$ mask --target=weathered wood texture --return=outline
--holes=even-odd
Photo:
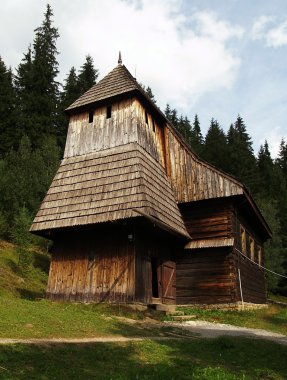
[[[232,220],[232,228],[235,239],[234,246],[236,248],[242,253],[246,255],[247,257],[264,266],[264,251],[263,247],[265,238],[249,219],[247,215],[243,215],[240,209],[236,204],[233,209]],[[245,231],[245,247],[243,247],[243,243],[241,237],[241,231],[242,227]],[[254,254],[252,255],[250,243],[250,238],[252,238],[254,242]]]
[[[184,225],[169,182],[161,165],[148,154],[136,143],[132,143],[123,146],[84,156],[78,156],[64,159],[34,220],[31,231],[40,231],[78,225],[86,225],[146,215],[157,219],[181,235],[188,236]]]
[[[249,242],[251,237],[254,242],[254,258],[256,258],[259,246],[262,249],[264,238],[260,233],[254,222],[250,221],[247,214],[246,216],[237,204],[237,198],[230,197],[219,199],[215,199],[188,203],[180,205],[180,210],[185,224],[192,239],[196,244],[189,244],[192,246],[198,244],[198,248],[202,248],[215,247],[218,243],[218,246],[233,246],[242,251],[241,228],[244,228],[246,235],[246,252],[248,257],[251,258],[250,246]],[[208,245],[208,240],[211,243],[216,240],[218,242],[213,245]]]
[[[244,302],[261,303],[266,303],[266,292],[264,272],[255,263],[259,263],[258,250],[261,249],[261,266],[264,262],[262,246],[262,239],[248,219],[241,213],[236,201],[232,198],[228,197],[220,200],[209,200],[181,205],[180,208],[188,231],[193,240],[185,246],[190,256],[183,256],[189,258],[182,262],[178,254],[177,273],[177,303],[184,303],[187,296],[187,303],[207,303],[210,298],[210,303],[242,301],[239,286],[239,275],[238,268],[240,269],[243,295]],[[222,252],[229,252],[223,247],[225,243],[232,241],[230,252],[225,262],[222,258]],[[245,231],[245,247],[243,248],[241,235],[242,227]],[[254,263],[243,257],[236,249],[246,254]],[[254,254],[251,251],[250,237],[254,242]],[[223,248],[207,248],[220,243]],[[223,293],[213,294],[219,286]],[[204,299],[205,293],[209,295]]]
[[[234,256],[230,248],[212,248],[208,249],[194,250],[187,253],[178,254],[176,258],[176,304],[204,304],[227,303],[236,301],[236,277],[234,261]]]
[[[99,102],[108,98],[114,98],[114,97],[135,91],[142,93],[145,96],[147,96],[140,85],[126,68],[124,65],[119,65],[112,70],[112,71],[96,84],[87,91],[71,105],[66,109],[69,110],[78,109],[84,106]]]
[[[133,302],[135,297],[135,270],[134,249],[133,244],[129,242],[126,233],[112,229],[112,239],[111,236],[111,228],[109,231],[77,232],[77,236],[74,232],[67,233],[62,235],[56,240],[51,262],[47,291],[47,297],[51,299],[85,301],[98,302],[105,301],[128,302]]]
[[[156,296],[153,294],[152,285],[154,279],[152,278],[153,274],[152,265],[156,265],[157,277],[157,287],[158,293],[157,298],[159,298],[162,303],[174,304],[176,296],[175,287],[175,282],[176,274],[174,258],[175,248],[175,242],[171,238],[166,235],[162,235],[161,231],[153,232],[140,228],[136,234],[136,240],[135,244],[136,250],[136,299],[141,302],[148,304],[152,303],[152,298]]]
[[[146,109],[138,99],[134,99],[134,106],[137,122],[137,140],[140,145],[155,159],[165,168],[166,163],[165,150],[165,143],[164,138],[163,127],[158,122]]]
[[[233,178],[200,159],[190,150],[159,108],[150,99],[141,86],[124,66],[119,64],[116,68],[71,105],[68,109],[71,117],[65,153],[65,157],[87,154],[93,152],[136,141],[163,166],[171,182],[175,197],[179,203],[231,196],[244,194],[252,205],[251,209],[255,212],[269,235],[270,231],[258,209],[242,184]],[[94,123],[88,123],[88,111],[94,111]],[[112,118],[107,118],[106,105],[112,105]]]
[[[190,151],[189,151],[170,128],[167,131],[167,144],[168,156],[170,163],[170,176],[173,190],[174,190],[176,198],[180,203],[205,199],[224,197],[241,194],[243,193],[243,185],[231,177],[225,174],[203,161],[199,159]]]
[[[177,201],[181,203],[206,199],[224,197],[241,194],[244,192],[243,185],[231,177],[205,162],[201,160],[189,150],[172,128],[166,123],[161,123],[157,122],[154,116],[148,112],[139,100],[135,100],[134,105],[137,120],[138,132],[137,130],[138,141],[141,146],[165,167],[166,172],[170,179]],[[148,123],[146,123],[146,112],[148,117]]]
[[[235,262],[240,269],[240,273],[242,290],[243,300],[244,302],[257,303],[259,304],[268,302],[267,301],[266,286],[264,270],[259,268],[257,265],[251,262],[236,252],[235,253],[236,258]],[[238,279],[236,288],[237,296],[237,300],[240,301],[241,299],[239,283],[239,276],[237,272]]]
[[[189,203],[180,205],[180,209],[187,229],[192,239],[198,240],[201,239],[228,238],[234,237],[234,233],[232,229],[233,213],[232,205],[228,199],[222,200],[217,200]]]
[[[137,135],[137,127],[136,110],[134,104],[134,99],[127,99],[112,104],[112,109],[111,118],[107,118],[107,106],[103,107],[103,106],[93,109],[94,113],[93,122],[89,123],[89,112],[83,112],[71,115],[69,125],[65,149],[64,158],[83,155],[127,144],[138,140]]]

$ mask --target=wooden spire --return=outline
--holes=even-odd
[[[119,51],[119,55],[118,62],[119,65],[122,65],[122,62],[121,51]]]

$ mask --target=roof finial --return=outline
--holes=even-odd
[[[122,65],[122,62],[121,51],[119,51],[119,55],[118,62],[119,65]]]

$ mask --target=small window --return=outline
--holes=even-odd
[[[93,123],[94,111],[90,111],[89,114],[89,123]]]
[[[152,121],[153,132],[155,132],[155,124],[153,118]]]
[[[259,245],[257,249],[258,249],[258,263],[260,267],[262,264],[262,249]]]
[[[112,108],[113,107],[109,106],[107,108],[107,112],[106,117],[107,119],[111,118]]]
[[[88,270],[92,269],[92,268],[95,264],[96,255],[94,251],[90,251],[88,254]]]
[[[245,229],[241,226],[240,227],[241,243],[241,250],[244,255],[246,255],[246,233]]]
[[[148,123],[148,115],[146,111],[145,112],[145,121],[147,125]]]
[[[254,254],[254,239],[251,237],[249,237],[250,254],[250,258],[253,262],[255,257]]]

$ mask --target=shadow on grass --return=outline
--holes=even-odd
[[[286,347],[243,339],[220,338],[216,340],[178,341],[152,342],[152,341],[121,343],[73,344],[55,344],[38,346],[32,345],[12,345],[0,347],[0,378],[35,379],[170,379],[219,379],[223,380],[240,379],[284,379],[287,372],[287,365],[282,358],[286,353]]]
[[[33,291],[28,289],[22,288],[18,288],[16,289],[21,298],[24,299],[34,301],[38,299],[41,299],[45,297],[45,292]]]
[[[287,310],[283,315],[283,309],[281,315],[280,313],[276,315],[264,316],[264,321],[273,325],[277,326],[279,328],[276,330],[283,332],[281,333],[286,334],[287,330]]]
[[[33,252],[33,257],[34,255],[33,261],[33,265],[34,267],[39,269],[43,272],[47,274],[49,274],[50,262],[50,257],[47,255],[36,252]]]
[[[18,275],[22,272],[21,271],[18,266],[16,262],[11,259],[6,259],[6,264],[10,270],[14,273]]]

